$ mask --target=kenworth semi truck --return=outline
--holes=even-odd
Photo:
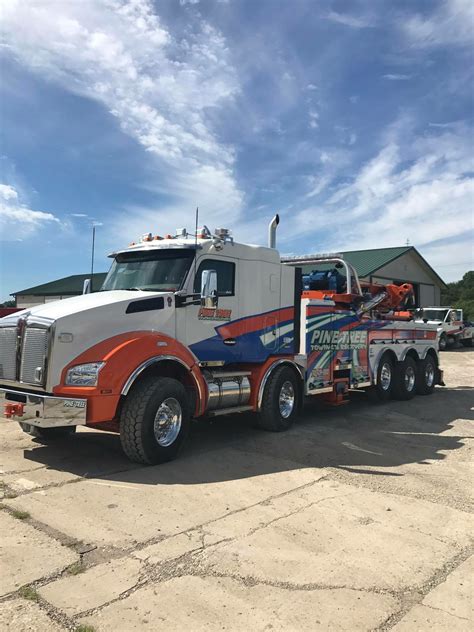
[[[131,460],[149,465],[169,461],[177,455],[193,418],[254,411],[258,427],[272,431],[289,430],[306,396],[320,396],[333,405],[346,403],[350,389],[367,390],[375,400],[409,399],[416,395],[429,395],[442,380],[437,351],[436,326],[396,319],[395,312],[411,294],[411,285],[362,286],[353,267],[339,255],[281,258],[275,247],[277,215],[269,225],[269,247],[236,244],[224,228],[212,233],[205,227],[190,235],[183,229],[163,238],[147,233],[139,242],[112,253],[113,264],[100,291],[26,309],[0,320],[0,394],[4,401],[4,417],[19,422],[24,431],[45,442],[73,432],[81,425],[119,433],[124,452]],[[301,265],[313,270],[303,277]]]

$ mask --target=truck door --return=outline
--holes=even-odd
[[[217,274],[217,291],[216,304],[212,307],[198,304],[185,306],[178,319],[178,331],[184,327],[184,333],[178,335],[197,357],[202,362],[216,362],[223,361],[227,363],[240,361],[241,349],[238,326],[231,324],[240,318],[237,292],[238,274],[237,260],[222,256],[216,257],[204,255],[197,261],[196,274],[192,273],[188,289],[189,293],[201,293],[202,272],[206,270],[215,270]]]
[[[280,265],[259,261],[241,260],[239,285],[240,293],[240,329],[242,333],[242,361],[249,362],[264,362],[268,357],[279,353],[283,342],[280,330],[281,306]]]

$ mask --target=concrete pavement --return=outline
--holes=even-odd
[[[253,429],[251,416],[237,416],[196,423],[179,461],[146,469],[129,463],[121,454],[117,436],[84,429],[71,438],[44,447],[23,433],[16,424],[0,422],[0,611],[0,630],[73,630],[85,624],[98,631],[169,630],[391,630],[402,631],[471,630],[473,622],[473,476],[470,440],[473,435],[474,351],[465,349],[441,354],[447,386],[426,397],[374,407],[363,394],[355,393],[351,405],[332,409],[311,401],[298,424],[287,434],[271,434]]]

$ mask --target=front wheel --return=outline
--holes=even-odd
[[[120,418],[120,436],[122,448],[126,455],[131,461],[151,465],[170,461],[176,457],[186,437],[190,424],[190,409],[188,397],[184,385],[175,379],[149,376],[137,384],[127,397],[123,406]]]
[[[418,375],[416,362],[411,357],[407,357],[404,361],[398,363],[396,368],[393,394],[396,400],[408,400],[413,398],[417,391],[417,379]]]
[[[277,432],[288,430],[293,423],[298,413],[299,395],[299,381],[294,371],[287,366],[283,366],[274,370],[270,376],[265,387],[263,394],[261,409],[258,417],[257,426],[266,430]]]

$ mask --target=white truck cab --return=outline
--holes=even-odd
[[[443,351],[449,346],[459,342],[464,346],[472,346],[474,331],[472,325],[464,321],[463,316],[463,310],[450,307],[428,307],[417,310],[415,317],[415,321],[428,323],[436,326],[439,340],[439,349]]]

